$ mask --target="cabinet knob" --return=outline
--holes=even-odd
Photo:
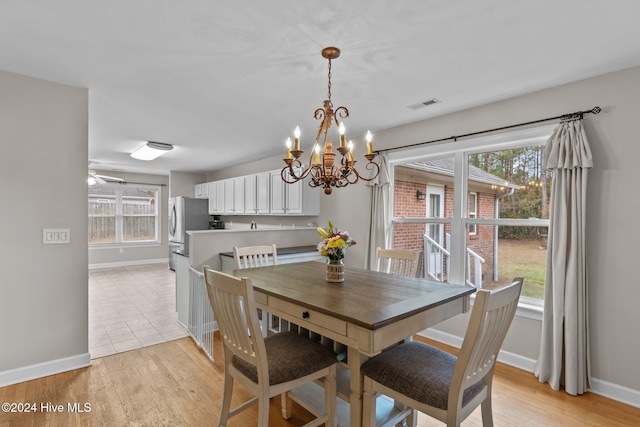
[[[307,311],[306,311],[302,313],[302,318],[305,319],[309,318],[310,317],[310,313]]]

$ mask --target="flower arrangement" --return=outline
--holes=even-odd
[[[328,227],[326,230],[320,227],[316,228],[318,232],[323,239],[318,245],[318,250],[322,256],[328,257],[331,262],[336,262],[342,260],[345,255],[345,251],[347,247],[355,245],[356,241],[350,238],[347,231],[341,231],[334,227],[333,223],[329,220]]]

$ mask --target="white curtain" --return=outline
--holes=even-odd
[[[548,240],[547,267],[544,299],[544,310],[540,351],[535,370],[535,374],[541,382],[548,382],[553,389],[558,390],[562,384],[566,392],[572,395],[582,394],[590,388],[590,362],[588,316],[586,253],[586,202],[588,169],[592,167],[592,157],[581,118],[561,122],[547,142],[544,151],[543,168],[551,170],[553,175],[552,182],[550,224]]]
[[[374,266],[376,247],[386,248],[389,237],[389,231],[387,225],[389,220],[390,192],[391,191],[390,172],[388,161],[388,157],[386,153],[382,153],[379,157],[379,161],[380,171],[378,177],[367,184],[371,187],[372,196],[371,199],[369,240],[367,249],[366,264],[365,268],[370,269],[373,264]]]

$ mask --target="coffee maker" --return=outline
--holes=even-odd
[[[219,215],[213,215],[213,221],[209,221],[209,229],[213,230],[220,229],[225,229],[225,226],[224,221],[221,220],[221,216]]]

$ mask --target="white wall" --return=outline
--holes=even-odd
[[[102,268],[136,264],[168,262],[169,249],[168,242],[168,216],[169,176],[120,172],[102,171],[95,171],[99,174],[123,178],[126,182],[160,185],[160,210],[159,214],[160,228],[160,243],[155,245],[100,247],[97,248],[89,247],[89,268]]]
[[[3,238],[0,253],[2,275],[0,289],[0,385],[88,365],[87,201],[86,196],[88,120],[88,90],[0,71],[0,234]],[[42,228],[70,228],[70,244],[42,245]]]
[[[390,129],[376,131],[374,135],[374,149],[384,149],[550,117],[600,106],[604,111],[598,115],[588,115],[585,119],[585,128],[590,141],[595,165],[590,173],[587,210],[588,226],[589,321],[591,329],[592,371],[595,389],[615,397],[628,396],[633,404],[640,406],[640,370],[636,367],[640,349],[636,328],[640,323],[637,251],[635,247],[640,239],[640,229],[637,225],[636,214],[640,209],[640,199],[636,196],[640,173],[638,162],[640,158],[640,123],[638,119],[640,92],[640,66],[630,69],[557,87],[459,112]],[[331,219],[363,244],[349,249],[345,265],[364,265],[370,198],[369,188],[362,184],[337,190],[330,196],[322,196],[320,222]],[[540,321],[520,317],[515,319],[504,346],[506,350],[525,359],[536,359],[540,334]],[[229,176],[282,167],[281,155],[259,162],[210,174],[208,178],[224,178]],[[438,325],[439,332],[462,336],[467,320],[464,315]],[[361,151],[357,151],[356,157],[361,157]]]

